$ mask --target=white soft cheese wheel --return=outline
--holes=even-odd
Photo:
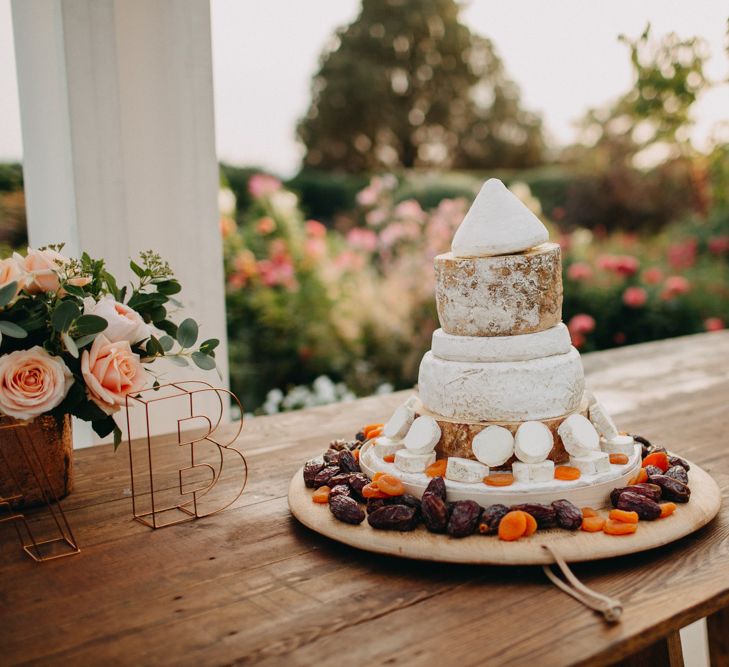
[[[516,482],[520,482],[527,483],[530,481],[530,475],[529,464],[524,463],[519,461],[514,461],[512,464],[512,474]]]
[[[407,449],[420,452],[433,450],[441,437],[441,431],[440,427],[435,419],[429,416],[421,416],[414,420],[405,438],[404,443]]]
[[[394,463],[397,468],[402,471],[415,473],[424,472],[428,466],[435,462],[436,458],[435,452],[431,452],[426,454],[420,454],[405,448],[396,452]]]
[[[500,466],[506,463],[512,456],[514,452],[514,437],[510,431],[502,426],[492,425],[487,427],[474,436],[472,443],[472,451],[476,458],[483,464],[493,467]]]
[[[446,333],[443,329],[437,329],[432,336],[432,351],[434,356],[443,359],[457,361],[493,362],[504,361],[521,361],[569,353],[571,346],[571,341],[569,331],[563,322],[540,332],[510,336],[458,336]]]
[[[579,407],[584,389],[584,375],[579,353],[573,347],[568,353],[533,360],[485,363],[449,361],[437,358],[430,352],[426,353],[421,362],[419,374],[419,392],[422,403],[430,411],[448,418],[477,421],[526,421],[559,417],[574,411]]]
[[[445,476],[447,480],[469,483],[475,483],[482,482],[483,478],[489,474],[489,467],[477,461],[458,457],[448,457]]]
[[[561,322],[562,290],[560,249],[558,244],[545,243],[522,254],[472,258],[456,257],[449,253],[435,257],[436,285],[436,303],[441,327],[447,333],[459,336],[507,336],[531,333],[548,329]]]
[[[590,452],[584,455],[575,457],[570,457],[570,466],[578,468],[583,475],[590,475],[608,472],[610,471],[609,455],[604,452]]]
[[[550,460],[546,460],[538,463],[526,463],[519,461],[515,461],[512,465],[512,471],[515,481],[520,482],[551,482],[554,478],[554,462]]]
[[[549,454],[553,446],[553,437],[551,431],[545,425],[538,421],[528,421],[520,425],[516,433],[514,450],[517,458],[524,463],[538,463],[545,460]]]
[[[595,428],[587,418],[578,414],[573,414],[563,421],[558,428],[558,434],[561,439],[565,449],[571,456],[579,457],[587,454],[592,451],[599,451],[599,436]]]
[[[392,455],[404,447],[403,441],[395,440],[385,437],[378,437],[374,442],[374,451],[377,456],[381,457]]]
[[[519,252],[540,244],[548,240],[548,230],[530,209],[498,179],[492,178],[485,182],[457,230],[452,241],[452,252],[458,256],[488,256]]]
[[[403,405],[396,409],[394,413],[383,427],[383,435],[389,438],[398,439],[403,438],[408,432],[415,418],[415,413],[413,409],[407,405]]]
[[[635,453],[635,442],[631,435],[619,435],[608,441],[601,441],[601,449],[609,454],[615,454],[619,453],[631,456]]]
[[[589,418],[595,427],[599,434],[608,440],[610,440],[618,436],[618,431],[614,422],[602,404],[598,400],[589,406]]]

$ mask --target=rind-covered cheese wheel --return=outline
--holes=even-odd
[[[451,252],[435,257],[436,283],[436,302],[441,327],[446,333],[461,336],[508,336],[542,331],[560,323],[562,311],[562,290],[560,246],[554,243],[544,243],[522,254],[481,257],[454,257]]]

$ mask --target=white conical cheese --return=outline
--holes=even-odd
[[[478,257],[500,255],[521,252],[548,241],[548,233],[541,221],[498,179],[489,179],[483,186],[456,232],[452,244],[453,255],[457,257]]]

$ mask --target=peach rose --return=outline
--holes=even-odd
[[[0,289],[13,282],[17,283],[16,295],[23,288],[25,281],[25,277],[24,272],[14,257],[10,257],[2,260],[0,260]]]
[[[81,371],[86,384],[89,398],[108,414],[118,411],[128,394],[140,391],[146,385],[146,375],[139,356],[132,351],[128,341],[110,342],[102,332],[94,340],[89,350],[84,350],[81,358]]]
[[[0,357],[0,413],[22,420],[30,420],[57,407],[64,399],[73,381],[73,376],[61,357],[52,356],[39,345],[27,350],[18,350]]]
[[[127,341],[133,344],[151,337],[151,328],[136,311],[125,305],[114,300],[112,296],[106,295],[97,302],[91,297],[85,297],[84,302],[84,314],[96,315],[105,319],[108,325],[103,334],[109,342]]]
[[[60,284],[58,272],[67,260],[63,255],[49,248],[38,250],[28,247],[26,257],[14,252],[13,257],[19,264],[26,275],[27,284],[26,289],[29,293],[54,292],[58,290]]]

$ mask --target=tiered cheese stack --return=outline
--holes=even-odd
[[[603,407],[586,395],[581,360],[562,321],[562,288],[560,246],[548,241],[548,232],[539,219],[497,179],[487,180],[454,236],[451,252],[435,257],[437,306],[441,327],[433,333],[432,348],[421,361],[419,377],[419,399],[414,398],[396,411],[374,448],[377,457],[394,456],[394,464],[403,473],[422,473],[437,459],[447,458],[446,480],[463,483],[481,483],[493,469],[511,471],[518,485],[551,483],[555,476],[555,464],[569,464],[585,476],[603,475],[612,469],[608,454],[619,452],[633,457],[635,449],[631,436],[621,436]]]

